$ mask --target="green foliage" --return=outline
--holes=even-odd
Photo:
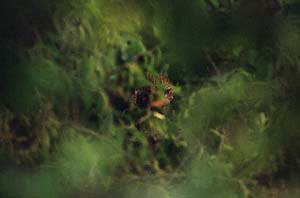
[[[196,134],[201,137],[204,136],[200,133],[207,133],[210,128],[220,127],[232,119],[232,117],[238,116],[244,112],[250,111],[265,111],[271,108],[263,105],[272,105],[272,90],[271,83],[254,81],[250,74],[244,71],[235,71],[225,75],[220,78],[216,78],[213,82],[217,85],[208,86],[197,91],[189,97],[189,106],[183,114],[183,125],[186,126],[187,130],[185,130],[189,135]]]
[[[6,167],[6,171],[1,171],[0,176],[1,190],[1,194],[11,197],[19,196],[22,197],[35,197],[33,196],[50,197],[71,196],[76,195],[76,191],[80,191],[84,189],[99,188],[104,191],[114,179],[112,176],[114,171],[122,159],[122,152],[118,142],[115,140],[104,137],[99,142],[94,139],[80,135],[77,132],[85,129],[79,129],[67,128],[61,141],[58,152],[50,157],[45,165],[41,166],[36,170],[28,172]],[[7,178],[13,178],[8,183]]]
[[[66,186],[71,190],[78,189],[82,186],[87,185],[85,186],[93,185],[100,182],[103,188],[110,185],[113,180],[112,176],[118,165],[122,159],[122,152],[118,142],[108,138],[104,137],[100,143],[94,140],[89,140],[90,138],[81,137],[81,136],[75,137],[70,136],[64,141],[59,149],[60,153],[57,153],[52,162],[53,169],[58,172],[59,177]],[[75,148],[74,145],[78,145]]]
[[[191,198],[195,197],[199,197],[199,195],[206,197],[218,198],[219,197],[247,197],[248,192],[244,190],[238,180],[234,179],[231,173],[232,171],[232,165],[229,163],[225,163],[217,158],[213,156],[209,156],[205,153],[204,156],[200,159],[195,160],[194,165],[188,176],[187,182],[179,188],[179,197],[187,197]]]

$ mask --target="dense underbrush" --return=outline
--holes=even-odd
[[[7,197],[173,197],[189,198],[198,197],[218,198],[231,197],[241,198],[264,197],[290,198],[299,196],[300,151],[299,58],[300,54],[299,2],[290,0],[283,1],[271,0],[239,1],[195,0],[187,2],[178,0],[144,1],[61,0],[25,1],[12,0],[3,3],[1,10],[0,55],[0,196]]]

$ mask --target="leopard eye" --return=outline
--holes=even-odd
[[[167,94],[169,94],[172,90],[171,86],[170,88],[169,86],[165,91],[164,93]]]
[[[172,87],[168,87],[165,91],[164,94],[165,98],[169,99],[167,100],[172,100],[173,98],[173,91]]]

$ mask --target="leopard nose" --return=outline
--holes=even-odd
[[[164,99],[160,99],[158,100],[152,101],[150,106],[153,107],[160,107],[164,106],[168,104],[168,101]]]

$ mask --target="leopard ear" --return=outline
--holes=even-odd
[[[164,96],[167,100],[172,101],[173,99],[174,90],[173,87],[169,86],[168,85],[164,93]]]
[[[170,82],[168,76],[164,74],[160,75],[160,82],[164,84],[170,84]]]

